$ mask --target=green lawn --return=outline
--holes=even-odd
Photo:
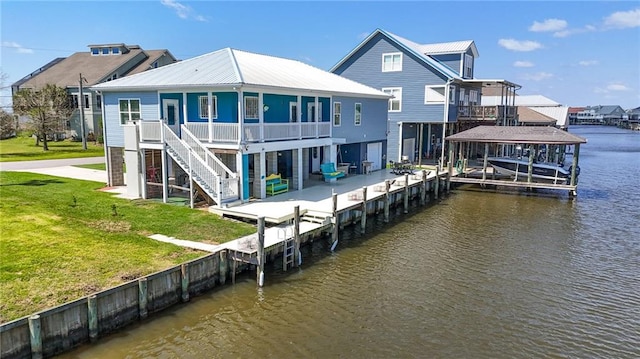
[[[74,167],[84,168],[86,169],[101,170],[105,171],[106,169],[106,164],[104,163],[98,163],[96,164],[88,164],[74,165]]]
[[[73,142],[68,140],[55,142],[55,141],[48,142],[49,150],[44,152],[41,145],[35,147],[35,139],[28,137],[20,137],[0,140],[0,162],[40,160],[91,157],[104,156],[104,148],[102,144],[95,144],[92,142],[87,143],[87,150],[82,150],[82,142]]]
[[[97,191],[101,183],[19,172],[0,172],[0,299],[0,323],[12,320],[180,263],[206,254],[153,240],[148,235],[158,233],[182,239],[207,242],[224,242],[255,232],[254,226],[226,220],[204,211],[142,200],[131,201],[117,198],[108,193]]]

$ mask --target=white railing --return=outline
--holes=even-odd
[[[184,125],[198,140],[208,142],[238,142],[239,138],[238,125],[237,123],[213,123],[211,126],[211,139],[209,136],[209,123],[188,123]]]
[[[140,126],[140,142],[158,142],[162,141],[161,133],[162,131],[162,122],[159,120],[142,120],[139,122]]]
[[[236,178],[237,174],[232,171],[216,156],[199,141],[189,130],[186,126],[182,125],[182,140],[186,142],[186,144],[192,148],[195,153],[199,156],[219,175],[223,175],[224,178]]]
[[[302,123],[246,123],[242,125],[242,133],[244,141],[251,143],[252,142],[288,140],[306,138],[331,137],[331,122],[304,122]],[[239,142],[240,133],[239,128],[237,123],[213,123],[210,128],[208,123],[189,123],[184,125],[193,135],[198,140],[204,142],[229,142],[234,143]]]
[[[239,189],[239,178],[230,178],[221,180],[222,190],[222,201],[230,199],[234,200],[240,198]]]

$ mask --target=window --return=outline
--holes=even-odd
[[[99,49],[97,48],[91,48],[91,54],[94,56],[101,54],[100,53]]]
[[[130,121],[136,120],[140,120],[141,116],[140,107],[140,99],[119,99],[119,105],[120,121],[123,125]]]
[[[307,103],[307,117],[309,122],[316,122],[315,102],[311,102]],[[318,122],[322,122],[322,102],[318,102]]]
[[[458,105],[460,106],[464,106],[465,89],[463,88],[461,88],[460,91],[460,96],[458,101]]]
[[[113,48],[112,49],[112,54],[116,55],[120,53],[120,52],[119,48],[115,47]]]
[[[445,101],[445,86],[431,86],[427,85],[425,88],[425,104],[444,103]]]
[[[456,87],[450,85],[449,90],[449,103],[451,104],[455,104],[455,99]]]
[[[108,55],[109,53],[109,48],[102,48],[102,55]]]
[[[469,93],[469,102],[473,105],[477,105],[478,103],[478,91],[476,90],[470,90]]]
[[[248,96],[244,98],[245,106],[245,118],[248,119],[258,119],[259,117],[258,107],[259,104],[258,97],[254,96]]]
[[[69,102],[73,109],[78,108],[78,95],[74,94],[73,95],[69,95]]]
[[[393,96],[393,97],[389,99],[389,103],[388,110],[390,112],[400,112],[401,110],[402,94],[402,88],[383,88],[382,91]]]
[[[102,107],[102,102],[101,95],[96,95],[96,107],[99,109],[103,108]]]
[[[87,94],[85,94],[83,95],[84,99],[84,107],[85,109],[89,109],[90,108],[89,95]]]
[[[209,117],[209,111],[208,96],[200,96],[199,99],[199,110],[200,118],[203,119],[208,119]],[[213,119],[217,119],[217,98],[216,96],[212,96],[212,114],[211,118]]]
[[[390,53],[386,54],[382,54],[382,72],[402,71],[402,53]]]
[[[362,104],[360,103],[355,103],[354,123],[355,126],[359,126],[361,125],[362,109]]]
[[[464,77],[468,78],[472,78],[473,76],[473,58],[471,55],[465,54],[464,73]]]
[[[334,112],[333,116],[334,116],[333,124],[336,128],[337,127],[341,126],[341,103],[339,102],[334,102]]]
[[[298,106],[297,102],[290,102],[290,122],[298,122]]]

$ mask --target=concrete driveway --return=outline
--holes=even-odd
[[[107,175],[106,171],[89,169],[74,167],[75,165],[86,164],[104,163],[104,157],[90,157],[86,158],[63,159],[51,160],[29,161],[7,162],[0,163],[0,171],[12,171],[29,172],[68,178],[106,183],[107,181]]]

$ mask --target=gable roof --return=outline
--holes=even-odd
[[[422,49],[422,45],[416,43],[380,29],[377,29],[373,32],[335,65],[329,70],[333,72],[336,70],[367,43],[377,35],[379,34],[385,37],[392,42],[406,51],[412,54],[417,58],[437,71],[446,77],[452,79],[461,79],[458,73],[449,67],[432,58],[424,53]]]
[[[588,111],[593,109],[596,113],[604,115],[611,114],[618,110],[625,111],[618,105],[598,105],[600,106],[588,107],[585,109]]]
[[[470,48],[475,58],[479,57],[479,53],[473,40],[463,40],[465,41],[460,41],[441,43],[426,44],[420,45],[420,48],[423,53],[427,55],[447,54],[466,53]]]
[[[127,76],[133,74],[142,72],[153,68],[152,64],[163,56],[167,56],[173,61],[171,62],[176,62],[177,60],[166,48],[161,50],[144,50],[148,57],[146,60],[134,68],[134,69],[127,73]]]
[[[90,51],[84,52],[77,52],[31,77],[19,85],[20,87],[37,88],[47,84],[54,84],[61,87],[79,87],[79,73],[86,79],[89,86],[98,83],[141,54],[144,55],[145,63],[149,58],[148,52],[146,52],[136,45],[128,46],[129,51],[121,53],[120,55],[100,56],[92,55]],[[151,53],[159,57],[160,52],[169,52],[165,50],[158,50],[158,55],[155,50]],[[142,63],[134,63],[131,69],[135,70]],[[142,71],[147,70],[148,66],[140,69]]]
[[[130,76],[93,86],[94,90],[154,90],[174,88],[190,88],[242,86],[247,85],[266,88],[293,89],[307,90],[346,95],[355,94],[368,97],[383,98],[389,98],[388,94],[373,88],[325,71],[299,61],[227,48],[216,51]]]
[[[557,144],[570,144],[587,143],[587,139],[554,127],[530,126],[477,126],[468,130],[452,135],[445,137],[445,140],[456,142],[476,142],[499,143],[534,143]]]
[[[514,101],[516,106],[525,106],[529,107],[544,106],[561,106],[561,104],[549,98],[542,95],[518,95],[514,97]],[[485,96],[484,93],[481,99],[481,104],[484,106],[493,106],[501,104],[501,96]]]

